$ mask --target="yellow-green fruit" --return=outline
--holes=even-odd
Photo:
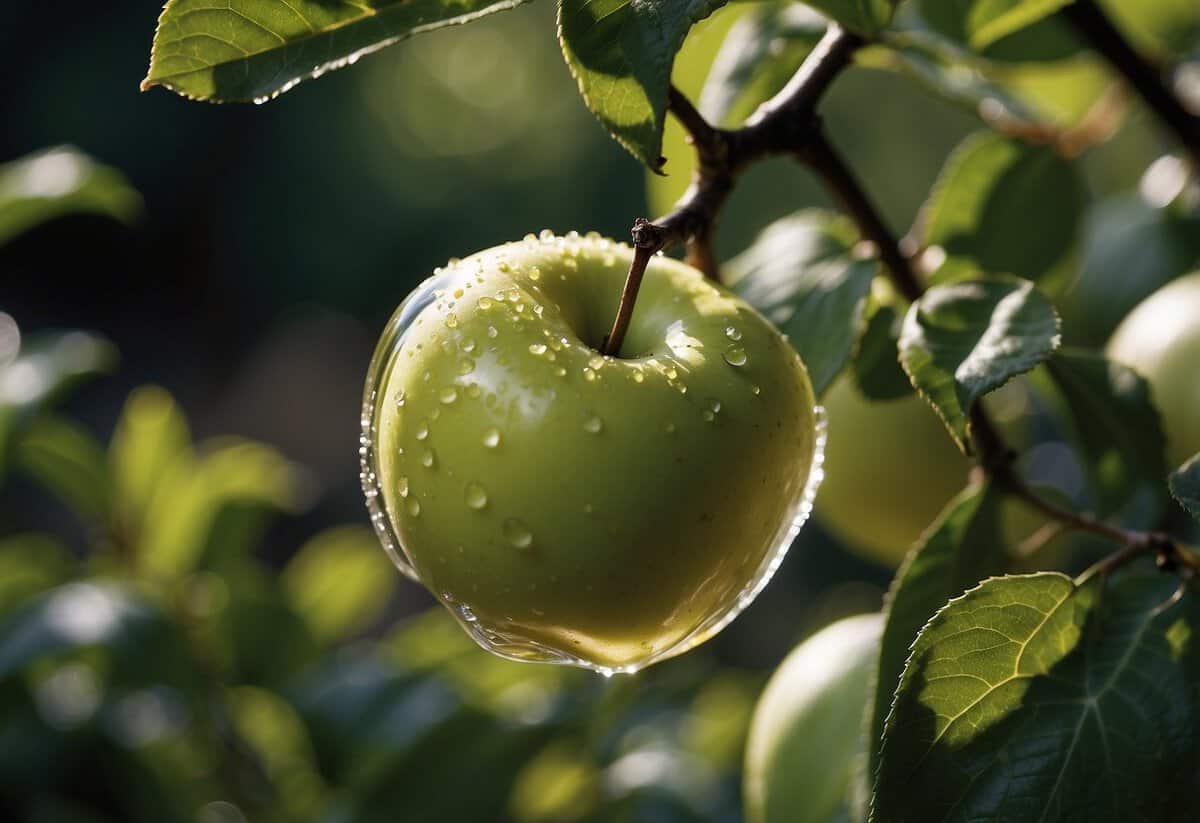
[[[855,780],[861,775],[865,750],[865,711],[871,695],[871,681],[877,661],[883,621],[881,614],[868,614],[840,620],[809,638],[792,651],[771,677],[754,712],[747,743],[744,778],[745,811],[748,823],[823,823],[847,819]]]
[[[848,547],[890,566],[898,565],[911,545],[934,520],[948,501],[965,487],[971,464],[951,440],[945,428],[926,402],[915,395],[884,402],[867,401],[848,377],[842,377],[822,399],[830,421],[825,456],[825,478],[816,502],[816,516],[821,524]]]
[[[702,642],[730,620],[765,582],[802,516],[816,439],[813,392],[803,364],[781,335],[752,307],[682,263],[657,256],[648,267],[620,358],[601,356],[596,349],[610,328],[633,253],[626,245],[574,235],[531,237],[453,262],[416,291],[398,310],[378,349],[367,394],[364,481],[385,544],[394,538],[393,555],[443,601],[482,645],[507,656],[575,663],[607,671],[631,671]]]
[[[1200,271],[1174,280],[1151,295],[1135,307],[1116,329],[1107,346],[1107,356],[1133,368],[1148,380],[1155,405],[1160,411],[1167,439],[1168,458],[1173,468],[1200,451]]]

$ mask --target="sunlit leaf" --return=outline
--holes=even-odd
[[[304,723],[294,708],[278,694],[266,689],[247,686],[240,686],[227,692],[232,724],[242,740],[248,743],[274,789],[274,804],[298,817],[303,817],[325,800],[326,789],[318,775],[314,752]]]
[[[969,413],[975,401],[1046,359],[1060,344],[1058,320],[1052,305],[1027,281],[995,278],[952,283],[931,288],[908,312],[899,343],[901,362],[919,393],[932,404],[962,450],[969,451]]]
[[[803,358],[818,396],[823,393],[847,362],[864,324],[863,316],[867,296],[877,268],[875,261],[854,259],[849,250],[855,233],[840,217],[809,210],[778,221],[765,228],[751,247],[727,264],[727,275],[735,291],[780,327]]]
[[[807,4],[817,9],[850,30],[865,35],[874,35],[887,26],[891,19],[897,0],[807,0]]]
[[[129,395],[111,438],[108,457],[113,481],[113,493],[124,527],[140,532],[150,500],[157,491],[172,460],[189,459],[191,452],[190,436],[185,418],[172,397],[164,390],[156,386],[145,386],[136,389]]]
[[[142,214],[142,199],[121,173],[109,167],[98,164],[86,155],[71,146],[60,146],[36,153],[0,166],[0,246],[25,231],[52,219],[73,214],[94,214],[112,218],[128,224],[134,222]]]
[[[917,5],[924,20],[938,32],[987,56],[1010,60],[1042,60],[1059,59],[1074,53],[1078,45],[1050,15],[1067,4],[1072,0],[918,0]]]
[[[467,22],[520,5],[524,0],[292,0],[234,0],[218,7],[200,0],[169,0],[160,16],[147,76],[142,83],[143,90],[159,84],[189,98],[215,102],[260,101],[281,94],[300,82],[353,63],[361,57],[420,33]]]
[[[924,243],[944,249],[951,256],[967,257],[992,274],[1012,274],[1034,280],[1049,278],[1067,261],[1075,244],[1086,199],[1081,178],[1073,165],[1049,147],[1029,145],[988,132],[969,137],[949,158],[922,211]]]
[[[1041,820],[1063,823],[1183,819],[1166,810],[1172,802],[1194,798],[1197,716],[1194,698],[1200,679],[1194,624],[1198,616],[1193,595],[1174,596],[1179,581],[1151,571],[1104,583],[1099,574],[1080,586],[1056,573],[992,579],[947,604],[923,630],[914,645],[886,724],[871,821],[905,823],[920,821]]]
[[[881,304],[871,315],[859,342],[853,362],[854,381],[865,398],[876,401],[897,399],[912,393],[914,389],[899,361],[898,341],[903,318],[893,306]]]
[[[1002,571],[1004,556],[1000,523],[999,494],[989,482],[967,489],[952,501],[908,555],[893,581],[885,603],[885,617],[873,705],[870,709],[870,774],[876,774],[884,725],[911,648],[922,628],[946,602],[984,579]]]
[[[615,139],[647,167],[657,170],[661,165],[662,134],[673,62],[691,26],[724,4],[726,0],[647,0],[638,3],[631,0],[561,0],[559,7],[559,36],[566,61],[577,81],[585,103]]]
[[[384,608],[399,576],[369,528],[349,526],[325,531],[304,545],[283,570],[281,582],[295,609],[311,625],[317,637],[329,640],[348,636],[368,626]]]

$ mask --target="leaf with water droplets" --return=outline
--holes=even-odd
[[[148,75],[142,83],[143,90],[159,84],[189,98],[215,102],[240,102],[273,98],[303,81],[353,63],[360,57],[420,33],[467,22],[520,5],[527,0],[259,0],[233,0],[218,6],[204,0],[169,0],[159,18]]]

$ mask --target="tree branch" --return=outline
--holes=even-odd
[[[1134,49],[1094,0],[1075,0],[1060,12],[1087,44],[1104,57],[1114,70],[1128,82],[1189,153],[1196,167],[1200,169],[1200,114],[1189,112],[1163,81],[1159,69]]]

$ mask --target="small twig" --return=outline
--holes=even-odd
[[[1163,81],[1158,68],[1137,51],[1120,32],[1094,0],[1076,0],[1063,8],[1061,13],[1083,39],[1094,49],[1131,85],[1164,125],[1171,131],[1191,156],[1196,166],[1200,168],[1200,115],[1188,111]]]

